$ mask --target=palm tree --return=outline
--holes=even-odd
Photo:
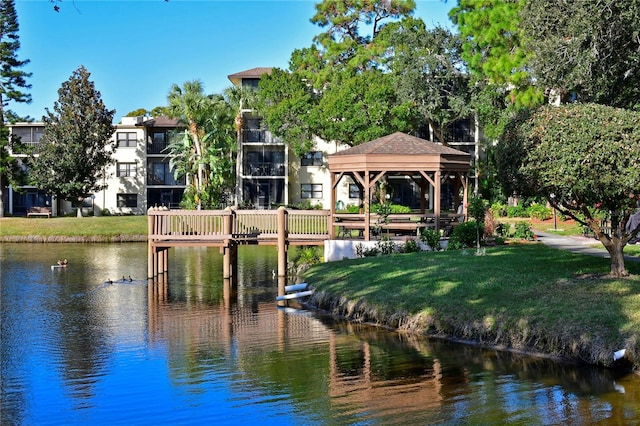
[[[200,80],[185,82],[182,88],[175,83],[171,88],[168,97],[168,102],[167,113],[170,117],[178,119],[184,123],[187,128],[185,136],[191,139],[193,154],[188,158],[196,164],[196,174],[193,180],[197,195],[202,192],[204,181],[204,174],[201,160],[203,153],[202,139],[204,135],[204,131],[203,124],[206,119],[209,110],[211,106],[211,98],[204,93],[204,86]],[[202,206],[199,200],[196,207],[200,210]]]
[[[225,89],[224,94],[228,103],[235,112],[236,110],[235,123],[238,139],[240,138],[243,124],[243,110],[251,109],[255,109],[258,102],[257,91],[253,87],[232,86]]]
[[[173,141],[167,148],[170,166],[174,171],[176,178],[187,175],[190,188],[187,193],[189,198],[193,197],[197,209],[212,207],[218,204],[224,191],[234,186],[234,163],[237,146],[233,128],[234,118],[234,110],[223,95],[206,95],[201,82],[193,81],[184,83],[183,88],[173,84],[168,97],[169,105],[167,111],[172,117],[180,119],[187,126],[182,138]]]

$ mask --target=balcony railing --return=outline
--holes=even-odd
[[[284,163],[253,163],[249,164],[244,164],[243,171],[244,176],[252,176],[256,177],[265,176],[285,176],[285,167]]]
[[[169,144],[165,141],[153,141],[153,142],[147,145],[147,153],[150,154],[168,154],[165,150]]]
[[[184,177],[178,180],[174,179],[174,177],[170,175],[161,176],[153,174],[149,174],[147,177],[147,185],[163,185],[167,186],[182,185],[186,185],[186,178]]]
[[[475,133],[474,129],[470,128],[454,128],[452,129],[448,129],[445,135],[445,140],[447,143],[456,142],[475,142]]]
[[[269,131],[257,129],[242,129],[242,141],[245,143],[256,143],[275,144],[282,143],[280,139],[272,135]]]
[[[37,153],[39,149],[40,142],[25,142],[23,141],[19,143],[11,143],[11,153],[15,155],[24,154]]]

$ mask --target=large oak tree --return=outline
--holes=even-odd
[[[54,104],[53,111],[46,109],[47,114],[43,118],[45,125],[44,132],[40,142],[38,154],[31,157],[29,176],[33,185],[60,199],[69,200],[75,205],[81,206],[82,201],[89,196],[105,188],[104,180],[106,167],[113,163],[112,155],[115,145],[110,142],[111,137],[116,129],[112,122],[115,111],[107,109],[93,83],[89,78],[91,74],[81,65],[62,86],[58,91],[59,98]],[[78,208],[78,216],[82,215],[81,208]]]
[[[592,230],[611,256],[611,274],[615,276],[627,275],[624,264],[623,247],[638,233],[640,229],[627,229],[628,218],[635,212],[640,193],[640,113],[628,110],[593,104],[567,104],[559,106],[546,105],[532,113],[523,113],[508,125],[502,139],[498,145],[496,154],[501,181],[507,192],[528,196],[545,196],[554,208]],[[611,236],[601,228],[599,219],[603,213],[608,213],[611,225]]]
[[[575,0],[537,0],[525,3],[520,13],[521,28],[525,36],[525,47],[530,53],[529,67],[539,87],[553,90],[564,98],[575,98],[582,102],[590,102],[624,108],[640,110],[640,1],[603,0],[599,1]]]

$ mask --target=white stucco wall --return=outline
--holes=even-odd
[[[116,136],[118,132],[131,132],[136,134],[136,147],[117,147],[113,153],[114,163],[106,169],[106,181],[108,188],[95,194],[95,214],[100,214],[103,209],[107,209],[113,214],[145,214],[147,209],[146,190],[146,154],[145,131],[144,127],[134,125],[139,121],[140,117],[122,117],[122,123],[117,125],[117,130],[112,136],[111,141],[116,144]],[[117,172],[118,163],[135,163],[136,169],[135,177],[118,177]],[[137,207],[118,207],[118,194],[137,194]]]
[[[290,204],[298,204],[304,201],[309,201],[313,204],[321,204],[323,209],[329,209],[331,201],[331,176],[329,171],[327,158],[329,154],[349,148],[347,145],[338,145],[333,142],[329,142],[316,138],[314,151],[321,151],[323,154],[323,164],[319,166],[302,166],[300,158],[292,152],[289,153],[289,192]],[[322,184],[322,197],[307,199],[301,199],[301,184]],[[342,201],[345,205],[349,203],[348,183],[347,179],[343,179],[337,193],[337,200]],[[351,200],[351,204],[357,204],[358,200]]]

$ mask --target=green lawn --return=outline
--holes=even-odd
[[[401,328],[406,327],[454,337],[519,348],[534,348],[544,353],[582,358],[594,363],[610,364],[613,351],[624,347],[640,363],[640,278],[636,275],[626,279],[614,279],[603,277],[611,268],[608,260],[552,249],[538,243],[488,247],[484,255],[476,256],[475,250],[416,253],[348,260],[315,265],[305,275],[306,280],[318,290],[349,300],[351,308],[344,308],[344,315],[351,309],[356,313],[354,318]],[[640,263],[628,262],[626,266],[632,274],[640,273]]]
[[[14,217],[0,218],[0,237],[11,236],[39,236],[48,237],[52,236],[73,237],[136,235],[147,235],[147,216],[101,216],[99,217],[85,217],[81,218],[73,217],[32,218]]]

